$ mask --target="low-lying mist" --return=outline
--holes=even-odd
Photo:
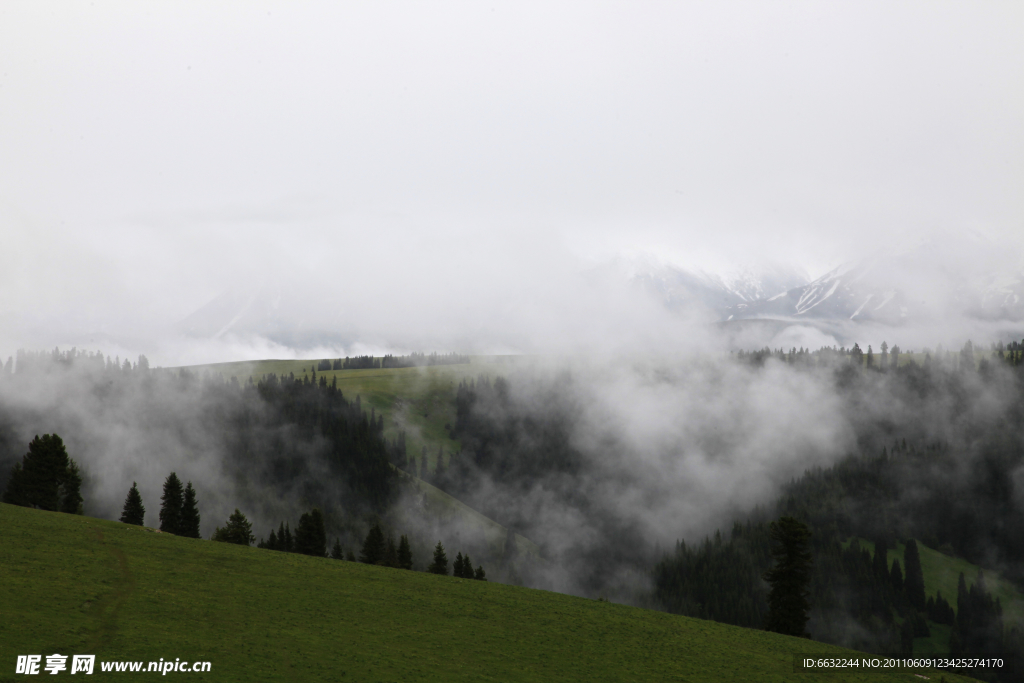
[[[434,483],[466,504],[539,545],[542,558],[515,576],[500,572],[493,577],[576,594],[650,605],[651,564],[680,538],[691,542],[746,517],[757,506],[771,507],[785,485],[808,469],[829,466],[852,454],[870,452],[895,439],[952,443],[964,473],[972,468],[984,420],[1012,402],[1016,386],[1001,366],[986,363],[951,379],[957,359],[915,357],[916,376],[854,367],[842,353],[827,351],[815,356],[804,353],[755,359],[728,354],[684,353],[674,357],[617,356],[526,359],[499,370],[482,364],[479,377],[458,387],[453,435],[462,444]],[[114,364],[95,354],[26,356],[0,378],[0,488],[34,434],[58,432],[84,471],[85,514],[116,520],[129,487],[136,480],[147,507],[147,523],[156,525],[162,481],[172,471],[198,489],[204,538],[238,506],[250,517],[258,536],[316,505],[326,509],[330,533],[352,548],[375,518],[401,533],[415,533],[420,556],[438,539],[472,548],[477,561],[500,564],[503,548],[452,516],[434,516],[415,486],[386,479],[379,497],[369,496],[358,482],[379,481],[349,462],[317,412],[309,419],[270,404],[265,388],[174,370],[147,369],[145,362]],[[380,439],[362,462],[404,462]],[[1024,509],[1024,466],[1013,469],[1011,500]],[[297,382],[303,395],[322,402],[328,389]],[[368,420],[354,403],[344,403],[354,424]]]

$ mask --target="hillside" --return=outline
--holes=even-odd
[[[547,592],[181,538],[109,521],[0,505],[0,571],[5,579],[0,584],[0,680],[22,680],[12,672],[17,654],[96,654],[96,679],[103,679],[100,661],[198,660],[211,662],[210,674],[192,674],[191,679],[226,681],[301,680],[392,681],[396,680],[593,681],[793,681],[792,653],[844,654],[849,651],[800,639]],[[909,672],[858,672],[851,674],[800,674],[799,680],[919,681]],[[968,680],[946,674],[946,680]]]
[[[961,558],[950,557],[919,542],[918,546],[926,595],[934,598],[939,591],[956,612],[957,608],[957,586],[959,574],[963,572],[968,589],[974,585],[982,568]],[[985,570],[985,585],[994,598],[1001,600],[1004,622],[1007,628],[1024,626],[1024,596],[1016,586],[1002,577],[996,572]],[[936,654],[947,653],[951,627],[929,621],[930,638],[914,638],[914,652],[920,654]],[[897,543],[896,547],[888,551],[887,558],[890,570],[894,561],[899,561],[902,568],[906,565],[904,543]],[[875,544],[865,539],[858,539],[859,544],[874,556]]]
[[[406,431],[409,454],[420,455],[425,447],[428,467],[435,467],[438,448],[443,448],[446,454],[458,449],[459,443],[450,437],[444,425],[455,424],[455,391],[459,382],[482,374],[493,374],[505,371],[512,358],[475,356],[469,364],[403,368],[330,370],[316,373],[317,378],[325,377],[329,383],[336,380],[341,391],[348,397],[360,396],[364,407],[385,415],[385,435],[392,439],[401,428]],[[220,363],[207,365],[188,366],[184,369],[195,373],[217,372],[227,379],[234,377],[242,384],[251,378],[255,381],[272,373],[281,377],[292,373],[298,378],[309,377],[318,360],[263,360]]]
[[[400,430],[405,430],[408,453],[413,456],[425,456],[425,467],[435,469],[439,450],[443,450],[446,458],[459,449],[459,442],[451,437],[447,428],[455,423],[455,391],[460,381],[507,370],[514,358],[477,357],[467,364],[404,368],[356,369],[316,372],[317,378],[326,377],[328,382],[336,381],[343,394],[350,399],[360,396],[364,409],[372,409],[385,417],[385,437],[394,439]],[[413,477],[413,482],[440,519],[458,518],[468,531],[475,530],[499,555],[507,533],[505,527],[431,484]],[[256,381],[272,373],[282,377],[293,373],[298,378],[311,377],[316,360],[264,360],[248,362],[235,362],[186,367],[188,371],[197,373],[214,372],[229,380],[233,377],[239,382]],[[519,549],[538,558],[541,550],[530,540],[517,533]]]

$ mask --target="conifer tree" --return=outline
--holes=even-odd
[[[408,537],[405,535],[401,535],[398,550],[398,566],[403,569],[410,570],[412,569],[412,555]]]
[[[396,546],[393,535],[389,534],[387,540],[384,556],[381,564],[388,567],[397,568],[399,567],[399,560]]]
[[[428,572],[441,575],[448,575],[448,562],[443,545],[439,540],[434,550],[433,561],[428,568]]]
[[[29,445],[29,450],[20,463],[14,464],[4,497],[4,502],[11,504],[38,508],[51,511],[63,510],[61,503],[62,486],[68,478],[69,458],[62,439],[57,434],[45,434],[40,438],[37,434]]]
[[[126,496],[120,521],[124,523],[142,526],[144,522],[145,508],[140,494],[137,488],[137,483],[133,481],[133,485]]]
[[[344,556],[343,549],[340,543],[340,541],[336,536],[336,541],[332,549],[331,554],[331,558],[337,560],[344,560]]]
[[[810,532],[807,526],[793,517],[783,517],[770,524],[770,536],[773,546],[771,552],[775,565],[762,576],[771,586],[768,598],[769,609],[765,625],[765,630],[796,636],[806,637],[806,623],[809,617],[808,587],[810,582],[812,557],[809,549]]]
[[[469,555],[466,554],[463,559],[463,570],[461,576],[467,579],[472,579],[474,574],[471,560]]]
[[[82,480],[80,471],[76,462],[70,456],[67,460],[67,466],[59,485],[60,511],[69,514],[83,514],[83,499],[81,495],[81,488]]]
[[[249,546],[255,540],[251,532],[251,524],[244,515],[236,508],[234,512],[229,518],[224,528],[217,527],[212,537],[212,541],[224,542]]]
[[[904,581],[899,561],[897,558],[893,563],[890,575],[890,582],[894,590],[897,594],[902,593],[904,588]]]
[[[383,561],[385,552],[385,539],[383,533],[378,524],[374,524],[369,531],[362,548],[359,560],[364,563],[371,564],[379,564]]]
[[[281,545],[281,550],[288,552],[294,552],[295,549],[293,536],[290,530],[288,523],[284,522],[284,527],[283,544],[282,541],[282,537],[279,533],[279,545]]]
[[[453,576],[460,578],[462,578],[463,574],[463,557],[460,551],[453,564]]]
[[[167,533],[178,534],[180,529],[181,513],[183,502],[183,488],[180,480],[173,471],[165,481],[161,498],[161,509],[159,514],[160,524],[160,531]]]
[[[198,510],[195,490],[190,480],[186,485],[183,496],[179,527],[179,535],[191,538],[201,538],[200,529],[200,514]]]
[[[289,543],[290,545],[290,533],[286,538],[286,524],[283,520],[279,525],[277,532],[273,549],[284,552],[290,552]]]
[[[327,557],[327,545],[324,521],[322,514],[318,508],[314,508],[311,512],[302,514],[294,538],[294,546],[295,552],[318,557]]]
[[[476,580],[486,581],[486,574],[482,566],[478,565],[478,566],[473,577]]]
[[[884,539],[878,539],[875,544],[875,553],[873,559],[873,568],[876,575],[882,579],[888,578],[889,573],[887,559],[887,547]]]
[[[923,575],[918,548],[915,540],[909,539],[906,543],[904,556],[905,566],[904,588],[911,605],[918,611],[924,611],[926,607],[926,602]]]
[[[357,559],[354,552],[351,547],[346,550],[346,561],[355,562]]]

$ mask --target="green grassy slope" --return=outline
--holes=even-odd
[[[926,595],[934,597],[939,590],[955,611],[957,610],[957,587],[959,574],[963,571],[969,589],[977,579],[979,567],[962,559],[948,556],[918,542]],[[986,589],[1002,603],[1005,626],[1024,626],[1024,596],[1015,585],[1004,579],[996,572],[985,570]],[[947,653],[951,627],[928,621],[930,636],[926,638],[914,638],[914,654],[925,655]],[[905,571],[905,545],[901,543],[894,549],[890,549],[887,555],[890,569],[897,558]],[[874,554],[874,544],[864,539],[859,539],[860,544]]]
[[[359,396],[367,413],[372,408],[385,416],[385,437],[395,438],[399,429],[406,430],[408,454],[420,457],[425,449],[428,467],[434,469],[439,448],[449,455],[460,448],[458,441],[451,438],[446,427],[455,423],[455,395],[459,382],[465,379],[474,379],[481,374],[492,376],[506,370],[515,359],[500,357],[472,357],[470,364],[426,367],[327,371],[316,373],[318,378],[324,375],[329,383],[335,380],[343,393],[349,400]],[[506,531],[504,527],[441,490],[427,483],[414,478],[432,510],[440,519],[458,517],[470,528],[478,529],[483,539],[499,553],[505,539]],[[298,378],[309,377],[316,364],[315,360],[263,360],[224,363],[186,367],[191,373],[215,372],[227,379],[234,378],[242,384],[251,378],[255,381],[271,373],[282,377],[292,373]],[[539,557],[539,548],[531,541],[517,534],[520,550]]]
[[[14,674],[17,654],[97,654],[97,661],[175,659],[211,661],[210,674],[189,674],[189,680],[246,681],[283,680],[320,681],[668,681],[920,681],[909,672],[793,674],[792,653],[845,653],[840,649],[805,640],[547,592],[174,537],[114,522],[0,505],[0,680],[23,680]],[[95,679],[136,677],[98,672]]]
[[[385,433],[388,438],[394,437],[399,429],[406,429],[409,454],[420,456],[425,445],[430,468],[435,467],[438,448],[443,447],[446,454],[458,449],[459,445],[447,432],[445,425],[453,425],[455,420],[454,396],[459,382],[465,379],[474,379],[480,374],[494,375],[507,370],[507,364],[515,361],[502,357],[473,356],[469,364],[426,367],[327,371],[316,373],[318,378],[324,375],[329,383],[337,378],[338,386],[348,398],[360,397],[367,412],[371,408],[385,415]],[[232,376],[244,384],[251,376],[255,382],[268,373],[286,377],[291,372],[298,378],[309,377],[317,361],[313,360],[264,360],[222,363],[186,367],[193,372],[217,372],[229,380]]]
[[[950,557],[919,542],[918,546],[925,586],[926,596],[934,597],[939,590],[956,612],[957,585],[959,574],[963,571],[968,589],[976,582],[980,567],[960,558]],[[1004,612],[1004,618],[1009,622],[1024,624],[1024,596],[1015,585],[1001,577],[997,572],[984,570],[986,588],[994,597],[1000,599]],[[895,559],[899,560],[905,572],[905,546],[901,542],[895,550],[890,549],[887,554],[890,570]],[[864,539],[859,539],[860,544],[874,555],[874,544]]]

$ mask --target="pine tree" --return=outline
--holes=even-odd
[[[873,569],[876,575],[882,579],[888,578],[887,547],[884,539],[878,539],[875,544],[875,552],[873,560]]]
[[[926,602],[923,575],[918,548],[915,540],[911,539],[906,542],[904,557],[905,567],[904,589],[911,604],[917,611],[924,611],[926,607]]]
[[[460,551],[454,561],[453,568],[453,576],[460,578],[462,578],[463,574],[463,557]]]
[[[476,580],[486,581],[486,574],[482,566],[478,566],[473,577]]]
[[[336,538],[336,541],[332,549],[331,554],[331,558],[337,560],[344,560],[344,556],[343,549],[338,538]]]
[[[408,537],[405,535],[401,535],[398,550],[398,566],[403,569],[410,570],[412,569],[412,555]]]
[[[397,550],[393,535],[389,534],[387,540],[384,556],[381,564],[388,567],[397,568],[399,567],[399,562]]]
[[[371,564],[380,564],[384,558],[385,548],[385,539],[383,533],[378,524],[375,524],[369,531],[362,548],[359,560],[364,563]]]
[[[439,540],[434,550],[433,561],[428,568],[428,572],[441,575],[448,575],[448,561],[442,544]]]
[[[29,450],[20,463],[14,464],[4,497],[4,502],[11,504],[38,508],[51,511],[63,510],[61,496],[62,492],[61,487],[68,478],[69,458],[62,439],[57,434],[44,434],[41,438],[37,434],[29,445]]]
[[[465,554],[463,561],[463,570],[461,574],[462,578],[471,579],[473,578],[473,571],[472,562],[469,555]]]
[[[198,510],[195,490],[190,480],[185,487],[180,515],[179,535],[191,538],[201,538],[200,529],[200,514]]]
[[[81,492],[82,477],[77,463],[70,456],[67,460],[67,466],[59,485],[59,511],[70,514],[83,514],[83,500]]]
[[[282,521],[279,526],[276,539],[276,545],[274,549],[284,552],[292,552],[292,539],[290,531],[286,522]]]
[[[212,541],[224,542],[249,546],[255,540],[251,532],[251,524],[244,515],[236,508],[234,512],[229,518],[224,528],[217,527],[212,537]]]
[[[295,552],[312,556],[321,557],[327,557],[327,543],[324,523],[322,514],[318,508],[314,508],[311,512],[302,514],[294,538],[294,548]]]
[[[806,636],[806,625],[809,610],[808,591],[811,575],[810,531],[806,525],[791,517],[783,517],[770,524],[770,537],[773,544],[771,553],[775,562],[773,567],[764,573],[763,577],[771,586],[768,598],[769,609],[764,630],[802,637]]]
[[[890,575],[890,582],[895,592],[898,594],[902,593],[904,589],[904,581],[899,561],[897,558],[893,563]]]
[[[163,494],[161,498],[161,510],[159,514],[160,524],[160,531],[167,533],[178,534],[180,529],[181,518],[181,511],[183,503],[183,488],[180,480],[173,471],[165,481],[163,488]]]
[[[137,488],[137,483],[133,481],[133,485],[126,496],[120,521],[124,523],[142,526],[144,522],[145,510],[141,496]]]
[[[267,541],[265,547],[270,550],[280,550],[278,540],[275,531],[271,530]]]

